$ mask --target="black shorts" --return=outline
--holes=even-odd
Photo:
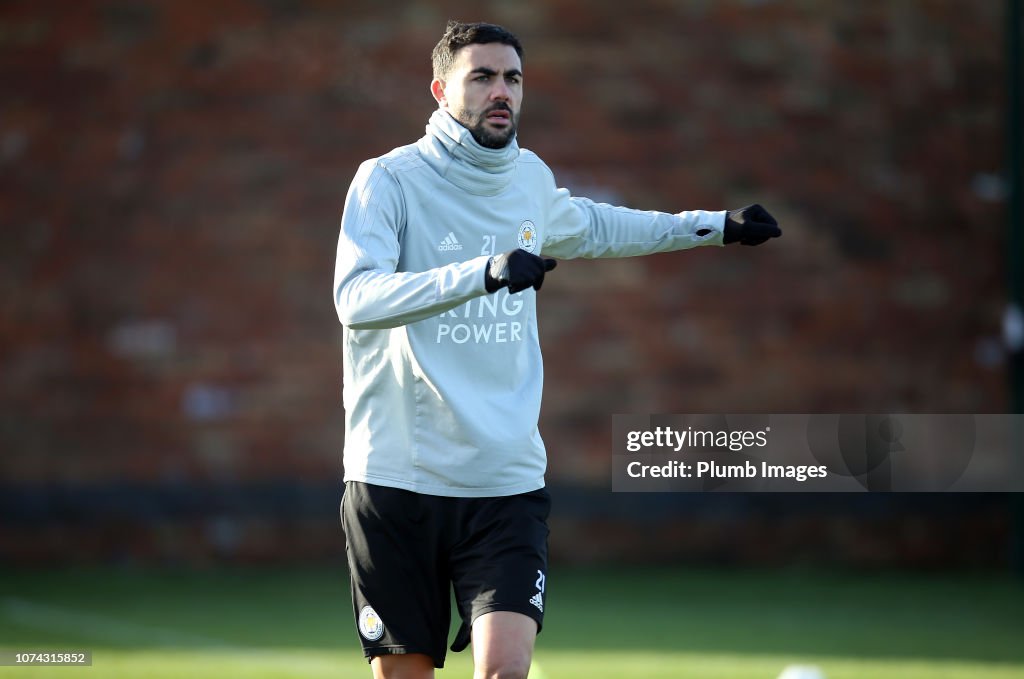
[[[453,589],[462,625],[450,649],[460,651],[468,646],[472,622],[482,614],[495,611],[516,611],[536,620],[539,633],[543,620],[550,497],[545,489],[508,497],[464,498],[434,496],[359,482],[347,482],[341,509],[351,583],[353,608],[361,643],[367,658],[386,654],[422,653],[431,657],[436,667],[443,667],[451,618],[450,593]]]

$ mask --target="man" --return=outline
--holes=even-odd
[[[437,103],[423,139],[361,164],[346,199],[337,256],[333,298],[344,330],[345,488],[342,510],[357,628],[375,677],[430,677],[445,660],[452,586],[462,624],[451,649],[459,652],[472,641],[476,677],[526,677],[545,608],[549,498],[544,488],[546,453],[537,427],[542,387],[542,365],[536,323],[536,295],[556,261],[540,255],[563,258],[631,256],[736,241],[753,245],[781,234],[775,220],[759,205],[732,212],[643,212],[594,203],[557,188],[550,170],[535,154],[517,146],[516,135],[523,95],[522,47],[515,35],[495,25],[451,22],[433,52],[432,94]]]

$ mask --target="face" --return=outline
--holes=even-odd
[[[455,64],[446,80],[435,79],[431,84],[431,91],[439,105],[470,131],[476,141],[483,146],[496,149],[505,147],[515,135],[519,120],[523,91],[521,60],[513,47],[499,43],[469,45],[456,52]]]

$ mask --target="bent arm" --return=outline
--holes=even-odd
[[[347,195],[338,245],[334,281],[334,302],[340,322],[351,329],[383,329],[397,327],[437,315],[484,294],[484,273],[488,258],[484,256],[420,272],[397,272],[401,246],[401,236],[405,223],[405,209],[400,187],[390,173],[375,161],[367,161],[359,169]]]

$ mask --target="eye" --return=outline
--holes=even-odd
[[[479,82],[484,82],[488,80],[489,80],[490,76],[486,75],[480,75],[473,79]]]

